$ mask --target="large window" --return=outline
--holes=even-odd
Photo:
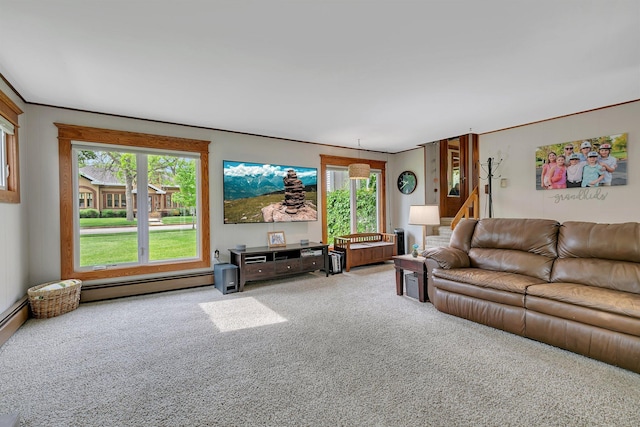
[[[0,202],[16,203],[20,203],[19,182],[18,135],[17,137],[18,123],[18,117],[22,112],[4,93],[0,91]]]
[[[321,166],[323,177],[322,183],[323,211],[323,241],[332,244],[334,237],[347,234],[369,232],[385,232],[385,185],[385,162],[379,161],[364,161],[360,159],[357,161],[369,163],[371,167],[371,173],[368,180],[351,180],[348,176],[348,164],[352,163],[355,159],[330,156],[321,156]]]
[[[61,254],[63,278],[74,277],[86,280],[92,279],[210,267],[208,196],[208,142],[57,124],[59,131],[61,188]],[[94,209],[98,211],[98,218],[81,215],[80,208],[90,206],[86,190],[80,187],[79,181],[91,177],[90,185],[96,194]],[[169,211],[160,202],[166,193],[165,188],[171,188],[173,199],[188,208]]]

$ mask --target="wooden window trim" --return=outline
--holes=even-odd
[[[18,132],[19,127],[18,122],[18,116],[24,112],[6,95],[0,90],[0,114],[7,120],[14,125],[14,135],[7,135],[6,142],[7,146],[6,148],[7,162],[9,166],[10,173],[7,182],[7,188],[4,190],[0,190],[0,202],[5,203],[20,203],[20,182]]]
[[[331,166],[339,166],[346,167],[353,163],[362,163],[369,164],[371,169],[376,169],[381,171],[381,181],[377,184],[381,185],[380,203],[379,216],[378,220],[380,225],[381,232],[386,232],[386,161],[382,161],[327,155],[321,155],[320,188],[320,195],[322,202],[322,242],[328,242],[327,219],[327,214],[326,197],[327,189],[326,176],[327,168]]]
[[[60,203],[60,233],[61,279],[75,278],[89,280],[206,268],[211,267],[209,202],[208,153],[209,141],[164,136],[54,123],[58,130],[59,153]],[[73,203],[74,198],[73,175],[72,141],[100,143],[123,146],[197,153],[200,155],[200,176],[201,190],[199,195],[202,211],[200,216],[201,226],[200,235],[201,241],[200,260],[172,261],[159,264],[115,268],[93,271],[74,271],[74,254]]]

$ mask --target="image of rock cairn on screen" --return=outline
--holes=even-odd
[[[304,185],[300,179],[298,179],[297,174],[294,169],[289,169],[286,176],[283,178],[284,192],[284,201],[279,203],[269,205],[262,209],[263,217],[265,222],[313,221],[317,219],[317,212],[313,204],[305,199]]]
[[[224,224],[256,223],[273,222],[295,222],[318,221],[317,208],[317,184],[318,172],[316,168],[281,165],[266,163],[255,163],[223,160]]]

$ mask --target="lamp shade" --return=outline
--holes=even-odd
[[[409,224],[414,225],[436,225],[440,224],[440,220],[439,207],[438,205],[410,205],[409,220]]]
[[[348,169],[349,177],[351,179],[369,179],[370,175],[370,165],[363,163],[356,163],[348,165]]]

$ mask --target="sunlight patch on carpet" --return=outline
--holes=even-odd
[[[200,308],[207,314],[215,325],[221,332],[225,332],[239,330],[285,322],[288,320],[259,302],[252,297],[214,301],[199,304]]]

